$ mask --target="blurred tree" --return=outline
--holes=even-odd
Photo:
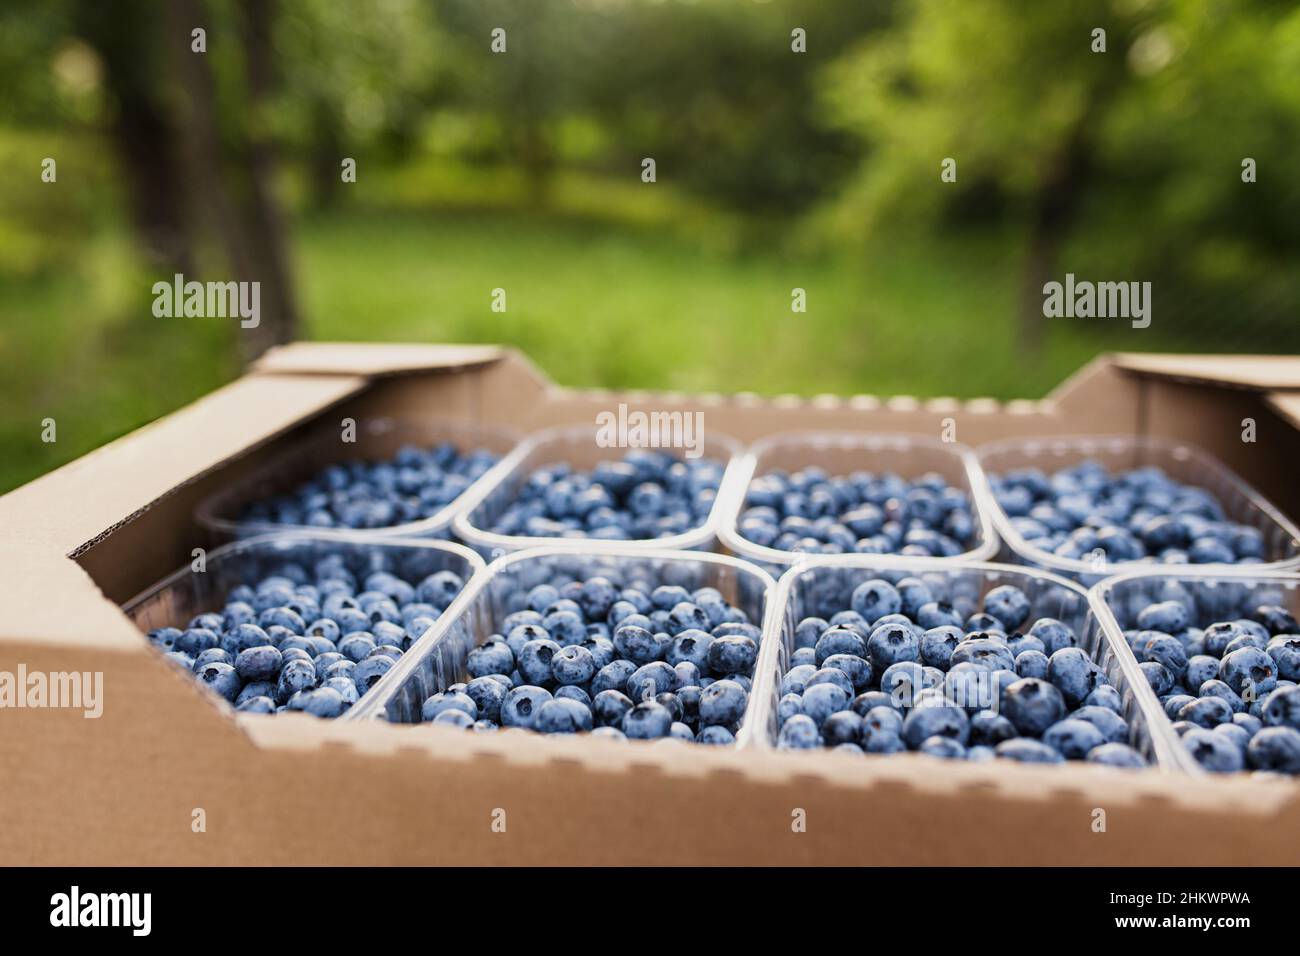
[[[150,263],[169,272],[194,273],[196,265],[183,165],[176,122],[166,96],[167,88],[158,81],[168,60],[165,32],[150,0],[123,0],[119,4],[75,3],[71,29],[101,55],[111,102],[107,127],[127,185],[127,198],[138,237]]]
[[[933,224],[935,215],[963,201],[977,208],[988,203],[978,195],[992,190],[994,207],[1008,201],[1026,233],[1021,306],[1022,340],[1030,347],[1038,345],[1042,324],[1042,285],[1053,276],[1059,251],[1081,208],[1093,172],[1094,126],[1127,76],[1123,57],[1134,27],[1132,16],[1101,10],[1089,0],[1026,4],[1012,0],[969,0],[963,4],[916,0],[896,30],[868,40],[828,72],[824,93],[836,119],[859,133],[871,151],[841,207],[841,216],[862,222],[869,231],[920,218]],[[956,160],[956,183],[941,181],[941,160]],[[1105,29],[1105,52],[1093,52],[1095,28]]]
[[[402,158],[417,141],[422,124],[435,106],[437,91],[449,74],[448,56],[428,3],[417,0],[371,0],[361,17],[354,5],[333,0],[298,0],[283,7],[276,23],[276,50],[282,80],[272,100],[270,116],[278,143],[307,170],[311,200],[320,207],[332,205],[340,195],[342,159],[372,156],[385,163]]]
[[[1112,278],[1158,278],[1166,309],[1184,323],[1215,289],[1216,313],[1229,302],[1261,323],[1293,322],[1300,283],[1286,263],[1300,245],[1300,195],[1294,177],[1280,175],[1245,188],[1239,176],[1242,156],[1255,155],[1275,172],[1292,165],[1300,140],[1296,77],[1300,59],[1300,8],[1273,0],[1253,0],[1229,6],[1193,0],[1142,0],[1100,8],[1085,0],[1026,5],[1012,0],[914,0],[896,30],[868,40],[826,72],[823,90],[831,118],[861,137],[867,150],[858,174],[822,221],[841,237],[974,222],[1010,222],[1024,235],[1021,292],[1022,340],[1032,347],[1041,339],[1043,283],[1059,276],[1064,253],[1074,266],[1102,270]],[[940,160],[957,159],[957,183],[940,182]],[[1106,52],[1093,52],[1093,30],[1105,29]]]

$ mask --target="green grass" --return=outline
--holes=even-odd
[[[559,382],[570,385],[816,394],[820,392],[1017,397],[1037,397],[1104,348],[1161,347],[1160,339],[1122,328],[1052,326],[1042,352],[1031,359],[1017,347],[1013,316],[1017,253],[1011,242],[986,236],[932,241],[924,246],[884,243],[864,254],[828,260],[729,250],[742,246],[673,222],[616,223],[589,208],[565,216],[444,207],[441,211],[344,209],[303,219],[297,226],[294,259],[310,336],[316,339],[509,343],[524,350]],[[0,491],[15,486],[202,395],[237,374],[232,325],[219,319],[155,319],[150,312],[152,274],[139,266],[123,228],[109,225],[65,260],[42,268],[0,270],[0,376]],[[506,289],[507,312],[495,314],[489,306],[493,288]],[[808,312],[791,313],[793,287],[807,290]],[[42,420],[57,420],[57,443],[41,442]]]

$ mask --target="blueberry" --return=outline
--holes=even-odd
[[[625,658],[639,664],[643,664],[662,659],[671,645],[673,639],[665,632],[654,632],[650,629],[636,625],[625,623],[614,630],[613,643],[616,651]]]
[[[920,640],[920,659],[924,664],[946,670],[950,666],[953,652],[963,638],[960,628],[955,626],[937,626],[925,631]]]
[[[982,710],[971,716],[969,739],[973,745],[995,746],[1002,741],[1017,737],[1018,733],[1014,725],[1004,716],[989,710]]]
[[[344,699],[338,691],[329,687],[317,687],[296,693],[289,701],[289,709],[302,711],[318,717],[329,719],[338,717],[345,709]]]
[[[1104,707],[1118,714],[1123,715],[1123,704],[1118,689],[1108,684],[1095,687],[1084,700],[1084,705]]]
[[[699,720],[702,725],[719,725],[728,726],[738,724],[743,718],[749,696],[741,685],[731,680],[718,680],[710,685],[701,692],[699,704]],[[837,690],[833,685],[817,685]],[[844,704],[848,703],[846,694]],[[806,701],[808,694],[804,695]]]
[[[593,678],[590,691],[595,695],[609,689],[625,691],[628,679],[637,669],[637,665],[629,660],[620,659],[612,662],[599,670]]]
[[[551,674],[556,683],[563,685],[581,685],[589,682],[596,672],[595,661],[590,652],[580,645],[570,645],[560,649],[551,659]]]
[[[196,674],[209,664],[218,663],[234,666],[235,660],[229,652],[221,648],[208,648],[197,655],[193,662],[192,669]]]
[[[433,717],[431,724],[466,729],[477,728],[479,722],[463,711],[449,708],[438,713]]]
[[[506,694],[501,704],[501,724],[505,727],[520,727],[532,729],[541,706],[547,701],[553,699],[550,692],[541,687],[524,684],[511,689]]]
[[[1252,737],[1246,751],[1247,760],[1252,769],[1276,771],[1292,774],[1300,774],[1300,731],[1288,726],[1270,726],[1262,729]]]
[[[1197,691],[1201,698],[1218,698],[1229,706],[1231,713],[1246,711],[1246,706],[1241,697],[1222,681],[1215,679],[1204,682]]]
[[[1121,742],[1109,742],[1090,750],[1085,758],[1088,762],[1123,768],[1142,768],[1148,765],[1146,760],[1135,750],[1130,746]]]
[[[854,694],[868,690],[872,682],[872,670],[870,664],[861,657],[847,654],[839,654],[827,658],[824,663],[826,668],[835,669],[845,674],[851,683]]]
[[[895,587],[888,582],[880,579],[873,579],[857,586],[850,597],[850,608],[869,623],[887,615],[900,612],[903,600]]]
[[[842,743],[857,743],[861,736],[864,722],[863,718],[850,710],[844,710],[832,714],[823,722],[820,729],[826,744],[832,746]]]
[[[1198,688],[1207,681],[1217,678],[1219,669],[1219,661],[1213,657],[1206,655],[1194,655],[1188,659],[1187,665],[1184,676],[1187,686],[1191,688]]]
[[[1182,602],[1170,600],[1150,605],[1138,613],[1137,622],[1139,629],[1173,634],[1183,631],[1189,624],[1187,609]]]
[[[217,647],[220,641],[217,632],[206,628],[199,628],[191,627],[182,632],[175,639],[174,648],[194,658],[207,649]]]
[[[595,723],[601,726],[608,726],[621,727],[623,717],[633,706],[632,700],[618,690],[606,689],[596,694],[593,699],[592,708]]]
[[[1040,741],[1024,737],[1019,737],[999,743],[994,749],[995,757],[1028,763],[1060,763],[1065,759],[1058,750]]]
[[[923,741],[932,736],[951,737],[964,744],[969,737],[969,720],[964,710],[959,707],[949,705],[943,702],[927,703],[913,707],[904,719],[902,734],[904,742],[912,749],[918,748]]]
[[[509,646],[502,640],[492,639],[470,651],[466,661],[466,670],[470,676],[476,678],[496,673],[508,673],[515,668],[514,655]]]
[[[499,722],[501,706],[508,688],[497,680],[489,676],[475,677],[467,683],[463,694],[470,699],[475,706],[477,716],[495,722]]]
[[[444,692],[432,696],[425,701],[422,706],[421,717],[424,722],[431,721],[445,710],[458,710],[469,716],[472,722],[479,717],[479,711],[475,701],[469,694]]]
[[[330,688],[339,694],[342,700],[345,710],[358,701],[360,695],[355,684],[349,677],[332,677],[323,681],[321,686]]]
[[[1249,615],[1249,619],[1263,625],[1270,635],[1284,634],[1289,635],[1296,634],[1300,629],[1297,619],[1284,607],[1277,605],[1259,605]]]
[[[714,641],[714,637],[705,631],[697,629],[688,629],[678,634],[672,641],[663,657],[669,664],[674,665],[685,662],[693,664],[702,671],[709,667],[708,658],[710,648]]]
[[[962,640],[953,651],[952,664],[973,663],[989,670],[1015,670],[1015,661],[1007,644],[992,637],[982,636],[985,632],[977,632]]]
[[[783,749],[812,749],[821,746],[821,742],[818,726],[811,718],[799,713],[784,722],[778,735],[778,748]]]
[[[1174,678],[1162,664],[1152,661],[1147,661],[1139,664],[1139,668],[1142,672],[1148,683],[1157,696],[1163,696],[1169,693],[1174,685]]]
[[[276,685],[276,697],[277,703],[286,703],[295,693],[315,687],[317,683],[314,665],[310,661],[294,659],[287,662],[281,671]]]
[[[1281,726],[1300,731],[1300,686],[1287,686],[1272,691],[1263,702],[1260,719],[1263,725],[1275,727]]]
[[[1028,633],[1041,641],[1044,645],[1044,651],[1049,657],[1057,651],[1067,647],[1077,646],[1077,639],[1072,629],[1059,620],[1051,618],[1040,618],[1033,624]]]
[[[1181,642],[1167,634],[1150,631],[1142,642],[1140,659],[1157,662],[1163,665],[1175,680],[1182,679],[1187,671],[1189,659]]]
[[[1045,653],[1035,650],[1026,650],[1016,656],[1014,664],[1015,673],[1021,677],[1031,677],[1042,680],[1048,678],[1049,672],[1049,659]]]
[[[921,753],[946,759],[965,759],[967,755],[967,749],[958,741],[948,736],[933,736],[923,741],[918,749]]]
[[[356,665],[351,678],[357,687],[359,692],[363,694],[372,688],[393,665],[393,659],[386,656],[369,657]]]
[[[751,638],[738,636],[728,636],[715,639],[709,647],[707,656],[709,669],[716,675],[750,674],[757,658],[757,645]]]
[[[1052,683],[1032,678],[1024,678],[1012,684],[1004,693],[1002,701],[1002,712],[1021,734],[1036,738],[1065,715],[1066,704],[1061,692]]]
[[[1015,630],[1028,619],[1031,608],[1029,600],[1020,589],[1009,585],[1002,585],[991,590],[984,596],[984,611],[992,615],[1002,622],[1008,631]]]
[[[625,690],[635,703],[667,691],[672,691],[676,686],[676,674],[672,667],[661,661],[654,661],[639,668],[627,678]]]
[[[841,627],[833,627],[824,631],[816,643],[815,648],[816,660],[819,667],[829,657],[837,655],[851,655],[859,657],[867,657],[867,644],[856,632],[849,628]]]
[[[262,695],[247,698],[236,705],[236,709],[242,712],[270,714],[276,711],[275,701],[268,696]]]
[[[1257,699],[1267,694],[1277,686],[1276,666],[1272,657],[1255,647],[1246,647],[1227,654],[1220,663],[1219,678],[1244,699]]]
[[[710,725],[702,728],[696,736],[697,743],[709,745],[729,745],[735,743],[735,737],[728,728],[718,725]]]
[[[554,656],[561,649],[559,644],[549,639],[536,639],[529,641],[519,650],[517,663],[519,671],[525,680],[531,685],[544,685],[552,679],[551,662]]]
[[[1042,735],[1042,741],[1057,750],[1068,760],[1081,760],[1094,748],[1107,742],[1100,730],[1088,721],[1071,718],[1067,718],[1052,725]]]
[[[874,670],[882,673],[894,663],[918,661],[920,656],[920,640],[914,631],[902,624],[884,624],[873,630],[867,644],[869,658]]]
[[[826,667],[817,670],[807,678],[804,690],[825,683],[830,683],[840,688],[851,699],[857,691],[852,678],[844,671],[835,667]]]
[[[653,739],[668,736],[673,722],[672,715],[668,709],[653,700],[639,702],[626,712],[622,720],[621,729],[626,736],[632,739]]]
[[[1182,742],[1194,759],[1205,769],[1212,772],[1223,773],[1235,772],[1243,769],[1244,761],[1242,751],[1228,738],[1201,727],[1193,727],[1181,736]]]
[[[1078,647],[1058,650],[1049,658],[1049,679],[1060,691],[1068,705],[1078,707],[1094,688],[1106,682],[1100,671],[1084,651]]]
[[[811,719],[817,727],[821,726],[831,714],[845,709],[848,705],[852,695],[841,686],[830,682],[811,685],[804,691],[801,701],[803,713]],[[705,688],[705,695],[712,688]]]
[[[536,714],[533,724],[534,729],[542,733],[577,733],[591,730],[593,726],[593,717],[591,711],[582,703],[569,699],[557,697],[543,702]]]

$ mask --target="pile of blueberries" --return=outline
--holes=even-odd
[[[939,757],[981,761],[996,758],[1038,763],[1080,760],[1118,767],[1143,767],[1147,762],[1132,746],[1118,691],[1078,643],[1074,630],[1059,620],[1042,616],[1031,622],[1031,602],[1021,589],[1004,584],[986,593],[981,611],[965,616],[946,599],[944,581],[931,577],[865,581],[853,589],[847,607],[828,618],[806,617],[796,627],[790,665],[780,684],[778,745],[784,749],[832,748],[852,753],[887,754],[911,750]]]
[[[241,584],[230,591],[222,611],[199,614],[185,628],[165,627],[150,631],[149,638],[175,664],[193,673],[200,682],[241,711],[260,713],[299,711],[326,718],[338,717],[358,701],[438,618],[463,588],[463,579],[449,570],[433,573],[414,584],[390,572],[378,569],[359,581],[342,555],[333,554],[316,561],[310,574],[301,564],[287,562],[253,584]]]
[[[745,509],[738,519],[738,533],[755,544],[780,550],[819,554],[865,553],[870,554],[900,554],[921,557],[951,557],[961,553],[973,539],[976,527],[968,494],[960,488],[949,486],[941,475],[930,473],[910,482],[897,475],[859,472],[832,478],[823,468],[809,467],[793,473],[774,471],[755,478],[749,485]]]
[[[1137,628],[1124,632],[1149,683],[1161,701],[1185,747],[1204,769],[1215,772],[1232,772],[1247,769],[1300,775],[1300,629],[1294,616],[1280,605],[1266,604],[1251,605],[1242,618],[1217,621],[1203,628],[1192,626],[1191,599],[1185,595],[1149,604],[1136,617]]]
[[[467,682],[454,684],[423,702],[422,720],[484,732],[515,727],[546,734],[591,732],[594,736],[641,739],[671,738],[716,745],[733,743],[747,706],[761,634],[742,609],[730,605],[715,588],[693,590],[636,579],[621,587],[607,577],[595,576],[558,587],[545,583],[528,590],[524,607],[503,618],[499,631],[467,655]]]
[[[1207,490],[1175,481],[1157,467],[1143,467],[1112,475],[1094,459],[1048,475],[1034,467],[988,476],[993,494],[1017,532],[1033,546],[1069,560],[1081,560],[1100,550],[1108,563],[1153,560],[1167,564],[1231,564],[1258,563],[1264,559],[1264,541],[1259,529],[1229,521],[1219,500]]]
[[[632,450],[620,460],[599,463],[588,472],[576,470],[564,462],[537,469],[528,476],[516,497],[489,529],[497,534],[553,538],[589,538],[609,540],[657,539],[685,532],[703,524],[712,508],[726,465],[710,458],[678,459],[663,451]]]
[[[500,459],[495,454],[482,448],[462,454],[452,443],[444,443],[428,449],[404,445],[392,459],[371,462],[358,460],[329,465],[316,475],[283,495],[251,502],[241,510],[240,522],[342,529],[376,529],[417,521],[433,516],[453,501]]]

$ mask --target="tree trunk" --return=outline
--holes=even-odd
[[[283,226],[273,192],[274,156],[261,119],[271,80],[270,27],[274,16],[270,3],[248,0],[240,7],[245,15],[243,43],[247,100],[242,111],[247,120],[237,128],[235,143],[223,141],[216,82],[207,53],[191,52],[190,30],[211,24],[202,0],[176,0],[167,6],[171,14],[171,40],[187,112],[184,141],[191,193],[198,212],[218,237],[234,280],[258,282],[260,294],[259,324],[256,328],[239,329],[240,348],[245,360],[251,361],[272,345],[292,340],[298,331],[298,316],[289,273]]]
[[[1045,331],[1044,300],[1043,286],[1054,278],[1061,248],[1078,213],[1091,167],[1087,129],[1090,113],[1081,119],[1065,143],[1062,150],[1047,168],[1035,196],[1021,281],[1021,298],[1019,314],[1019,345],[1027,351],[1036,352],[1041,349]]]
[[[106,83],[116,104],[108,132],[127,184],[127,198],[133,226],[150,265],[162,271],[188,273],[195,268],[192,225],[185,196],[184,173],[176,126],[161,93],[154,68],[165,31],[145,4],[132,4],[127,8],[85,3],[76,8],[75,31],[98,52],[105,65]],[[123,28],[124,18],[132,21],[131,28]]]

